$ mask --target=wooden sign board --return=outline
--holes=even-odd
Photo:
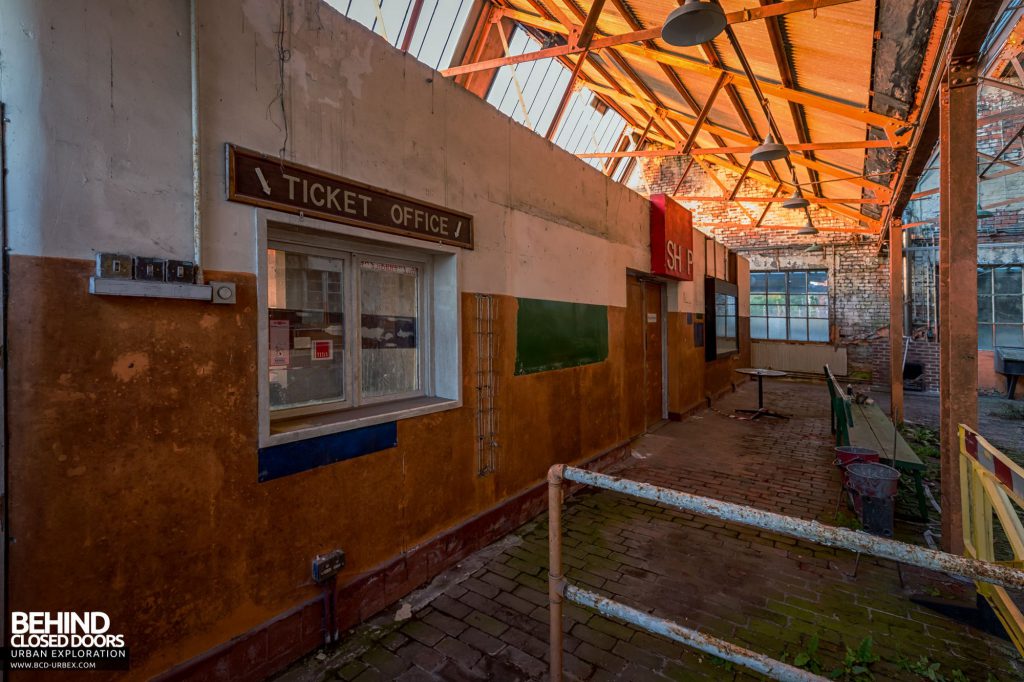
[[[268,155],[248,150],[229,144],[227,148],[228,181],[227,194],[228,200],[310,217],[471,249],[473,245],[473,216],[396,194]]]

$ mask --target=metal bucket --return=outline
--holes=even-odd
[[[861,496],[879,498],[890,498],[895,497],[900,474],[897,470],[889,466],[878,463],[852,463],[847,468],[850,487]]]
[[[842,475],[842,484],[845,489],[849,486],[848,466],[855,463],[872,462],[878,463],[879,459],[879,455],[878,451],[868,448],[853,446],[840,446],[835,448],[836,456],[834,463],[840,470]]]

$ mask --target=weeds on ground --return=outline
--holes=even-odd
[[[959,669],[954,669],[950,673],[948,678],[940,671],[941,664],[930,660],[927,656],[922,656],[916,661],[900,656],[897,662],[900,670],[918,675],[920,678],[934,682],[969,682],[969,678]],[[987,679],[991,681],[995,679],[990,673]]]
[[[990,411],[990,415],[997,418],[1011,420],[1024,420],[1024,405],[1007,402],[1000,404],[997,408]]]
[[[862,527],[860,520],[855,516],[851,514],[844,508],[840,508],[836,513],[834,519],[834,525],[855,530],[860,530]]]
[[[870,665],[880,660],[879,656],[872,652],[873,645],[871,637],[866,637],[860,643],[856,650],[846,647],[846,654],[841,665],[832,671],[829,677],[847,682],[863,682],[875,679],[870,669]]]
[[[802,668],[816,674],[821,673],[823,666],[817,655],[820,642],[818,634],[814,634],[810,639],[804,649],[796,654],[793,661],[793,665],[799,668]]]

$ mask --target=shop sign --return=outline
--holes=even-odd
[[[229,144],[227,150],[228,200],[340,223],[351,224],[375,230],[473,249],[473,216],[396,194],[268,155],[243,149]]]
[[[650,195],[650,221],[651,273],[679,280],[693,281],[693,247],[692,214],[665,194]]]

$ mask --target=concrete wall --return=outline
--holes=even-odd
[[[8,106],[10,273],[9,462],[10,606],[18,610],[106,611],[133,651],[132,679],[145,679],[193,660],[232,679],[265,675],[320,642],[321,593],[308,576],[311,556],[341,546],[349,561],[339,580],[338,612],[344,626],[368,616],[539,508],[531,495],[552,462],[580,462],[611,452],[642,431],[640,353],[629,353],[626,272],[649,270],[648,201],[520,126],[320,2],[287,0],[281,45],[280,4],[269,0],[226,0],[199,4],[201,259],[207,278],[237,282],[236,306],[90,296],[86,288],[95,252],[113,251],[143,256],[193,257],[189,2],[185,0],[10,0],[0,5],[0,97]],[[474,215],[477,249],[459,254],[463,407],[398,422],[398,447],[263,484],[257,483],[258,413],[258,238],[261,215],[296,224],[300,219],[225,201],[224,146],[228,141]],[[604,363],[514,377],[516,297],[608,305],[610,355]],[[732,367],[748,362],[747,321],[741,317],[741,354],[709,364],[693,349],[692,313],[703,313],[703,273],[725,271],[726,252],[696,239],[694,283],[668,283],[669,411],[681,414],[730,386]],[[501,455],[496,473],[478,477],[475,446],[475,295],[495,295]],[[746,315],[746,264],[741,258],[730,278],[740,281],[741,315]]]

